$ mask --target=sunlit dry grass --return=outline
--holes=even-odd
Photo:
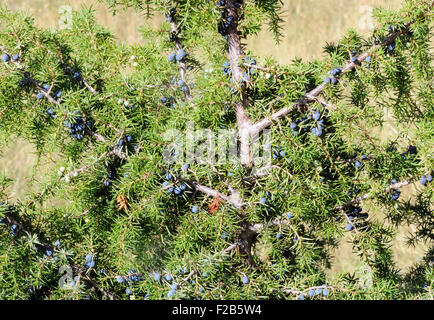
[[[248,38],[247,47],[259,56],[271,56],[281,63],[287,63],[296,58],[302,58],[306,60],[316,59],[322,56],[323,48],[326,43],[339,40],[345,33],[348,28],[353,28],[362,34],[370,31],[365,22],[369,22],[369,9],[377,7],[398,7],[401,0],[284,0],[285,5],[283,11],[285,21],[280,45],[276,45],[271,34],[265,30],[260,33],[258,37]],[[2,0],[12,10],[24,9],[36,18],[38,25],[49,28],[57,28],[60,16],[59,7],[69,5],[76,9],[83,5],[92,5],[96,11],[97,20],[114,31],[119,41],[130,43],[140,42],[138,27],[145,22],[145,18],[131,10],[113,16],[105,7],[90,0]],[[25,192],[28,181],[32,174],[32,167],[37,159],[33,154],[33,148],[28,144],[21,141],[13,144],[0,155],[0,170],[15,180],[11,190],[12,198],[22,198]],[[427,247],[421,245],[414,248],[408,248],[405,244],[405,236],[412,230],[411,226],[401,228],[395,240],[393,251],[399,267],[406,268],[422,258]],[[331,272],[340,271],[356,271],[360,265],[358,258],[352,253],[351,245],[346,241],[350,238],[350,234],[334,252],[334,265]],[[376,133],[388,138],[397,133],[393,128],[393,123],[389,123],[387,127]],[[379,211],[373,211],[374,219],[384,219],[384,214]],[[163,20],[159,17],[154,17],[151,22],[157,27]],[[402,195],[416,192],[410,189]]]
[[[276,45],[271,34],[265,29],[256,37],[249,38],[247,42],[248,47],[260,56],[272,56],[281,63],[287,63],[296,57],[305,59],[318,58],[322,56],[322,49],[327,41],[331,42],[339,40],[350,27],[363,34],[369,32],[369,23],[370,9],[378,7],[389,7],[394,8],[399,7],[401,0],[283,0],[284,6],[282,11],[285,22],[282,30],[283,36],[280,45]],[[92,0],[3,0],[10,9],[15,10],[19,9],[28,11],[35,17],[38,24],[43,27],[54,28],[59,24],[61,6],[69,5],[74,9],[78,9],[83,5],[92,5],[96,11],[97,20],[114,31],[119,40],[131,43],[140,41],[140,34],[136,29],[145,22],[145,17],[131,10],[120,12],[114,17],[105,6]],[[157,27],[164,21],[161,17],[157,16],[150,21]]]
[[[11,192],[9,195],[12,199],[21,198],[23,197],[32,174],[33,169],[32,168],[35,163],[36,159],[34,152],[33,146],[28,143],[21,140],[16,140],[12,143],[4,150],[0,154],[0,171],[7,177],[14,179],[13,183],[9,189]]]
[[[326,42],[334,42],[339,40],[350,27],[362,34],[368,34],[371,26],[375,26],[370,13],[373,8],[380,7],[398,8],[401,2],[400,0],[304,0],[290,1],[286,0],[284,5],[283,12],[285,18],[284,27],[282,31],[283,37],[279,46],[275,45],[272,35],[267,30],[263,30],[258,37],[249,39],[248,44],[253,49],[260,55],[272,56],[282,63],[287,63],[296,57],[310,60],[316,58],[320,58],[323,52],[323,48]]]

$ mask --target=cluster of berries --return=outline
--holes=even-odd
[[[180,87],[181,88],[183,92],[187,93],[189,90],[187,84],[181,79],[180,78],[177,82],[178,87]]]
[[[329,71],[329,74],[333,77],[326,77],[324,81],[325,84],[331,84],[336,85],[338,82],[338,76],[342,73],[342,69],[340,68],[334,68],[333,70]]]
[[[11,224],[10,227],[11,231],[11,235],[12,237],[16,236],[21,228],[19,225],[15,224]],[[0,206],[1,211],[11,212],[14,210],[13,206],[6,206],[6,205],[3,201],[2,203],[1,201]],[[0,224],[8,225],[9,223],[8,219],[5,217],[4,217],[0,220]]]
[[[406,160],[408,155],[416,155],[417,153],[417,147],[412,145],[409,145],[407,149],[407,150],[400,154],[402,159],[405,160]],[[388,152],[394,153],[392,152],[397,152],[397,148],[395,145],[391,145],[385,149]]]
[[[386,53],[390,54],[394,51],[396,46],[396,42],[394,41],[388,45],[386,49]],[[389,24],[388,29],[389,34],[391,34],[397,30],[395,26],[394,25],[390,25]]]
[[[345,229],[348,231],[352,231],[354,228],[354,224],[355,220],[359,219],[367,219],[369,215],[366,213],[362,213],[362,208],[358,206],[351,206],[347,208],[346,207],[345,214],[348,218],[348,222],[346,225]]]
[[[129,273],[127,276],[120,276],[120,275],[116,277],[117,282],[121,284],[125,282],[126,283],[130,286],[124,291],[129,295],[133,293],[132,292],[131,286],[132,286],[134,282],[139,282],[143,280],[141,274],[136,271],[137,270],[131,269],[130,268]]]
[[[20,229],[18,225],[16,224],[12,224],[10,227],[11,232],[11,236],[14,237],[17,235]],[[3,224],[3,222],[5,223],[7,222],[2,221]],[[6,218],[2,219],[5,220],[6,220]]]
[[[256,70],[254,67],[250,67],[248,70],[243,72],[243,80],[244,82],[248,82],[251,76],[256,74]],[[223,73],[226,77],[230,77],[232,72],[231,70],[229,61],[226,60],[222,68]],[[256,65],[257,64],[256,60],[247,56],[246,55],[243,59],[244,63],[252,65]],[[231,82],[233,81],[231,77]]]
[[[18,61],[19,57],[19,55],[18,54],[14,54],[11,58],[9,54],[4,53],[1,57],[1,60],[6,63],[10,61],[11,59],[14,62]]]
[[[18,84],[20,88],[23,88],[32,84],[33,82],[31,78],[31,75],[29,71],[25,71],[24,74],[24,78],[21,80],[20,80],[19,84]]]
[[[118,283],[122,283],[127,282],[128,284],[132,284],[134,282],[138,282],[142,281],[142,279],[141,274],[140,274],[136,271],[134,269],[130,269],[129,271],[129,275],[127,276],[117,276],[117,281]]]
[[[360,63],[360,62],[357,56],[355,55],[353,55],[351,59],[351,62],[357,65],[361,64]]]
[[[328,296],[329,294],[329,289],[325,288],[316,288],[318,289],[310,289],[308,293],[309,297],[314,297],[315,295],[319,295]],[[323,286],[325,287],[325,285]]]
[[[49,107],[46,111],[47,115],[48,115],[53,119],[57,118],[56,117],[56,109],[53,107]]]
[[[432,179],[433,179],[431,174],[427,174],[427,175],[420,178],[419,182],[423,185],[425,186],[427,183],[432,181]]]
[[[51,87],[47,84],[43,84],[45,85],[42,85],[42,89],[44,92],[48,92],[50,88]],[[39,100],[43,99],[44,95],[42,92],[39,92],[38,94],[37,92],[36,99]]]
[[[175,295],[178,288],[178,286],[177,284],[173,282],[173,278],[171,274],[166,274],[164,278],[168,283],[171,283],[169,292],[167,293],[167,297],[170,297]],[[160,273],[159,272],[155,272],[151,274],[149,274],[150,278],[151,276],[155,282],[160,282],[162,278]]]
[[[412,155],[416,155],[417,153],[417,147],[415,146],[410,145],[405,152],[401,153],[401,157],[404,161],[405,159],[406,161],[408,153],[409,154]]]
[[[64,73],[67,75],[71,76],[71,77],[74,82],[78,82],[83,80],[83,79],[82,75],[80,71],[74,70],[71,67],[67,66],[64,69]]]
[[[176,290],[178,289],[178,285],[175,282],[171,283],[173,281],[173,277],[169,274],[168,273],[165,277],[166,281],[170,283],[170,289],[168,293],[167,292],[167,297],[171,297],[175,295],[176,295]]]
[[[219,22],[218,27],[218,31],[221,35],[222,37],[226,38],[228,33],[228,30],[230,26],[233,21],[234,17],[232,16],[227,15],[225,8],[226,4],[226,0],[219,0],[216,5],[221,8],[220,9],[220,14],[222,19],[223,20]]]
[[[119,158],[116,158],[112,161],[108,162],[105,166],[107,173],[106,177],[104,179],[104,186],[107,187],[111,186],[112,185],[112,181],[116,178],[117,174],[117,168],[121,165],[120,160]],[[117,147],[119,151],[120,150],[122,149],[119,149],[119,142]]]
[[[349,191],[347,193],[350,198],[351,198],[359,193],[359,190],[357,186],[353,186],[355,187],[351,187]]]
[[[407,151],[407,153],[415,155],[416,153],[417,155],[417,147],[412,145],[409,145]]]
[[[246,71],[243,72],[243,81],[248,82],[250,78],[250,76],[252,76],[256,74],[256,70],[254,67],[250,67],[248,70],[248,72]],[[245,56],[243,60],[245,64],[256,65],[257,63],[255,59]]]
[[[222,70],[224,74],[225,75],[227,76],[225,77],[230,77],[231,75],[231,70],[229,61],[226,60],[224,64],[223,65]]]
[[[174,96],[170,96],[168,97],[163,97],[162,96],[161,101],[166,107],[170,108],[175,109],[176,103],[174,98],[172,97]]]
[[[168,61],[172,62],[177,61],[183,61],[187,54],[184,49],[181,49],[176,52],[171,52],[168,57]]]
[[[228,32],[229,29],[234,20],[234,16],[227,13],[226,6],[226,0],[219,0],[216,5],[216,6],[220,8],[221,21],[219,22],[218,27],[218,31],[221,35],[223,37],[226,39]],[[235,2],[235,8],[238,9],[242,7],[243,1],[239,0]]]
[[[54,119],[56,118],[56,111],[55,107],[51,106],[46,111],[47,115]],[[57,100],[61,97],[62,93],[59,89],[58,91],[56,91],[53,97],[56,101]],[[43,99],[44,98],[44,94],[42,92],[38,92],[36,95],[36,99],[39,100]],[[50,89],[50,87],[47,83],[42,86],[42,90],[47,93]]]
[[[93,268],[95,266],[95,262],[92,255],[91,254],[87,254],[85,258],[85,260],[84,267],[88,269],[91,268]]]
[[[396,47],[396,43],[397,42],[393,41],[385,48],[386,54],[392,54]],[[380,35],[375,37],[374,42],[377,45],[383,43],[386,38],[384,35]],[[396,31],[396,27],[393,25],[389,25],[388,28],[389,35]]]
[[[64,69],[64,73],[71,76],[74,82],[82,81],[83,79],[81,72],[74,70],[71,67],[67,66]],[[19,87],[23,88],[23,87],[31,85],[31,84],[38,85],[37,81],[34,81],[31,77],[30,72],[26,71],[24,73],[24,79],[20,80]],[[15,54],[11,57],[6,53],[1,56],[2,61],[7,62],[11,61],[15,62],[19,60],[19,55]],[[47,113],[50,117],[55,118],[55,109],[52,107],[46,110]],[[52,96],[55,100],[59,99],[63,93],[59,90]],[[36,94],[36,99],[40,100],[45,96],[41,91]],[[42,88],[43,91],[47,93],[50,88],[50,85],[43,85]]]
[[[47,115],[54,119],[56,118],[56,108],[52,106],[46,110]],[[57,90],[53,96],[54,99],[56,100],[60,99],[62,95],[62,91],[61,90]],[[47,84],[42,85],[42,89],[44,92],[48,92],[50,88],[51,87]],[[45,95],[41,92],[38,92],[36,96],[37,101],[38,100],[41,100],[44,96]]]
[[[231,76],[232,72],[231,70],[229,61],[226,60],[224,64],[223,65],[222,70],[224,75],[229,78],[230,76],[230,81],[233,82],[233,80]],[[233,92],[231,93],[236,94],[237,90],[230,86],[229,85],[229,89]]]
[[[187,54],[184,49],[183,50],[182,48],[178,50],[169,54],[168,59],[171,62],[177,61],[180,62],[184,60],[187,55]],[[176,11],[175,7],[169,10],[169,12],[165,14],[166,17],[168,22],[170,23],[174,22]],[[169,36],[169,40],[170,42],[174,42],[177,38],[176,34],[170,32]]]
[[[54,246],[52,246],[45,244],[40,244],[36,243],[34,246],[37,251],[41,251],[48,257],[49,257],[53,256],[55,248],[53,247],[59,247],[61,246],[61,242],[58,240],[57,239],[54,243]],[[55,257],[53,258],[56,260],[59,258]]]
[[[174,178],[170,172],[167,172],[165,176],[165,180],[162,184],[162,188],[167,188],[167,192],[172,193],[182,199],[182,195],[190,189],[190,187],[184,182],[182,182],[178,185]],[[184,166],[183,164],[182,170],[185,171],[189,168],[189,164],[185,164]],[[172,185],[169,184],[173,181]]]
[[[19,85],[20,88],[23,88],[27,86],[34,85],[38,85],[38,82],[33,80],[31,77],[31,75],[28,71],[24,71],[24,79],[20,80]],[[36,97],[37,101],[43,99],[45,95],[44,96],[43,92],[47,92],[46,93],[50,90],[50,86],[47,84],[43,84],[41,87],[42,92],[41,91],[37,92]],[[56,109],[53,107],[51,107],[46,110],[46,112],[50,117],[54,119],[56,116]],[[62,91],[58,89],[52,97],[56,100],[60,99],[62,95]]]
[[[327,124],[327,119],[328,109],[324,109],[322,113],[319,109],[315,109],[313,114],[314,115],[310,114],[306,117],[298,119],[290,124],[290,127],[293,131],[293,136],[295,136],[299,133],[310,131],[318,137],[322,137],[324,129]]]
[[[114,159],[105,164],[105,166],[107,173],[106,178],[105,176],[103,186],[108,187],[112,185],[112,181],[116,178],[117,174],[117,170],[122,164],[122,159],[116,156]],[[133,140],[132,136],[128,135],[121,138],[114,149],[120,152],[125,152],[131,145],[131,150],[136,153],[139,148],[138,144],[130,145]],[[127,176],[128,172],[123,175]]]
[[[285,151],[281,148],[283,147],[277,146],[279,147],[273,147],[272,151],[272,155],[273,159],[276,159],[281,158],[285,156]]]
[[[181,79],[177,80],[173,77],[172,77],[170,81],[171,85],[176,85],[180,88],[181,88],[184,93],[188,93],[189,89],[189,88],[185,81]],[[174,108],[176,104],[173,102],[172,103],[167,105],[168,106],[172,108]],[[161,99],[166,103],[168,102],[168,98],[164,97]],[[193,88],[194,86],[193,82],[192,84],[191,82],[190,87]],[[170,100],[172,101],[174,100]]]
[[[64,125],[64,127],[68,128],[72,138],[77,140],[81,140],[84,138],[85,130],[87,129],[92,130],[93,126],[93,125],[92,121],[88,119],[78,115],[77,115],[72,118],[73,119],[67,120],[65,120]],[[73,112],[78,114],[78,111]]]
[[[396,201],[397,200],[399,199],[401,192],[400,190],[394,190],[391,196],[392,199]]]
[[[392,189],[393,191],[391,195],[391,198],[396,201],[397,200],[399,199],[401,192],[400,190],[396,189]],[[390,185],[391,183],[392,185],[397,183],[398,181],[395,179],[391,179],[390,181]]]
[[[126,151],[131,144],[132,140],[133,140],[132,136],[128,135],[125,135],[127,136],[121,138],[118,142],[117,147],[118,151],[122,152],[126,152]],[[137,148],[137,145],[133,145],[132,148],[135,152]]]
[[[175,42],[177,38],[177,36],[175,32],[169,32],[168,39],[169,42]]]

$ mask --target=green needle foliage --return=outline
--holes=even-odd
[[[141,29],[143,42],[130,46],[116,43],[112,32],[97,24],[91,9],[74,12],[70,28],[51,30],[36,28],[33,18],[0,7],[0,143],[3,148],[19,136],[35,144],[38,158],[35,174],[24,199],[11,201],[8,188],[13,177],[0,176],[0,299],[423,299],[432,298],[433,275],[433,193],[432,180],[434,133],[434,110],[432,48],[433,6],[432,0],[406,0],[399,11],[375,10],[376,28],[368,39],[351,30],[339,43],[326,43],[324,60],[308,62],[298,60],[283,66],[268,58],[257,57],[242,44],[247,36],[256,34],[264,27],[272,30],[277,41],[280,35],[281,4],[278,0],[169,1],[103,0],[113,12],[131,7],[141,15],[166,14],[169,19],[157,31],[146,23]],[[207,128],[214,134],[225,128],[239,134],[240,157],[235,161],[180,161],[170,164],[166,161],[168,153],[176,159],[184,155],[171,149],[165,133],[175,129],[181,135]],[[430,247],[424,259],[406,271],[397,268],[391,249],[398,227],[410,224],[414,227],[408,246],[425,243]],[[271,164],[263,175],[248,153],[243,156],[243,133],[263,135],[263,129],[269,129]],[[344,239],[349,239],[363,266],[357,274],[327,274],[332,260],[331,252]],[[377,133],[389,116],[394,120],[398,136],[392,140],[380,139]],[[400,188],[414,183],[417,194],[400,198]],[[48,160],[52,169],[47,174],[37,169]],[[371,216],[378,209],[385,213],[386,220]],[[207,147],[208,155],[218,147]]]

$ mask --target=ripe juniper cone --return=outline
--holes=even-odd
[[[391,194],[393,195],[391,196],[393,200],[398,200],[401,193],[401,191],[397,190]]]
[[[86,122],[82,116],[72,116],[74,117],[70,120],[65,120],[64,125],[64,127],[68,128],[72,138],[78,140],[82,140],[84,137],[86,128],[90,130],[91,130],[93,126],[91,119],[87,119]],[[74,112],[77,113],[79,112]]]
[[[176,61],[175,60],[176,54],[177,53],[173,52],[169,54],[168,59],[170,62]]]
[[[432,56],[429,43],[433,18],[431,0],[406,0],[402,10],[375,10],[375,31],[359,34],[354,29],[333,43],[324,41],[324,52],[314,61],[299,59],[280,64],[258,54],[247,40],[267,26],[278,41],[282,23],[282,2],[222,0],[183,3],[179,1],[150,2],[143,6],[136,0],[104,1],[115,12],[131,7],[138,15],[166,15],[166,21],[157,32],[145,18],[141,36],[132,46],[118,42],[109,30],[98,25],[90,10],[74,11],[70,30],[44,30],[37,27],[30,17],[0,9],[0,76],[0,134],[4,145],[26,140],[36,149],[35,171],[19,197],[10,193],[17,177],[7,169],[0,178],[0,234],[0,264],[0,291],[5,299],[183,299],[257,299],[263,297],[285,299],[429,299],[432,268],[430,252],[417,261],[405,260],[413,274],[399,268],[400,263],[390,250],[401,227],[411,217],[412,229],[410,244],[429,244],[433,237],[432,208],[432,111]],[[219,137],[220,129],[234,133],[226,143],[235,159],[207,156],[215,151],[205,147],[205,161],[199,161],[201,148],[173,148],[180,139],[184,142],[204,129]],[[341,244],[350,240],[356,263],[364,272],[333,274],[333,254],[341,254]],[[79,290],[67,291],[58,289],[59,268],[68,263]],[[382,119],[393,118],[393,136],[383,134]],[[249,139],[255,137],[262,141],[258,157]],[[371,220],[366,210],[374,207],[383,213]],[[400,200],[402,188],[414,190]],[[265,163],[256,160],[267,152]]]
[[[9,62],[10,58],[10,57],[9,55],[5,53],[5,54],[2,55],[1,58],[3,62]]]
[[[177,53],[175,59],[176,57],[176,61],[181,61],[185,58],[186,54],[186,52],[182,49],[180,49]]]

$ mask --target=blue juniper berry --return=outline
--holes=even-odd
[[[421,177],[419,181],[422,185],[426,185],[427,183],[427,178],[425,177]]]
[[[177,53],[175,58],[176,58],[177,61],[180,61],[184,59],[186,55],[186,52],[182,49],[180,49]]]
[[[401,193],[401,191],[397,190],[391,195],[393,196],[391,196],[393,200],[398,200]]]
[[[10,60],[10,56],[9,55],[5,53],[5,54],[2,55],[1,58],[3,62],[8,62]]]

